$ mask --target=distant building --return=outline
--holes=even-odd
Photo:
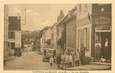
[[[43,49],[50,48],[51,48],[51,43],[52,35],[51,37],[52,33],[51,27],[45,27],[42,31],[41,29],[42,33],[41,32],[42,35],[40,39],[40,43],[41,51],[43,51]]]
[[[18,12],[18,8],[16,11],[15,8],[10,7],[7,5],[5,5],[5,11],[4,15],[5,13],[4,18],[4,54],[5,58],[10,55],[11,51],[10,53],[11,50],[15,50],[16,48],[21,49],[21,23],[22,19],[21,21],[22,16],[21,15],[21,11],[19,10]]]

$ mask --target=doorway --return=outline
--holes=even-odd
[[[15,43],[10,43],[11,45],[10,49],[11,47],[11,49],[15,49]]]
[[[107,59],[111,59],[111,32],[96,32],[96,37],[95,35],[96,43],[94,44],[99,43],[101,44],[101,47],[100,54],[101,52],[100,57],[102,57],[102,56]],[[96,50],[95,51],[96,53]]]

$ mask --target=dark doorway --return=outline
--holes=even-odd
[[[111,59],[111,32],[96,32],[96,43],[94,44],[99,43],[101,44],[101,47],[100,54],[101,52],[100,57],[103,57],[107,59]],[[97,52],[97,50],[94,51]]]
[[[111,58],[111,32],[101,32],[101,42],[102,48],[101,53],[104,58],[109,59]]]
[[[15,49],[15,43],[11,43],[11,49]]]

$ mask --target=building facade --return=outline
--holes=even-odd
[[[21,25],[22,21],[21,23],[22,20],[21,11],[18,9],[10,7],[7,5],[5,5],[5,9],[4,13],[5,11],[4,15],[5,13],[4,18],[4,55],[5,57],[10,55],[12,50],[13,52],[16,48],[21,49]]]
[[[51,27],[45,27],[42,31],[42,35],[40,39],[40,42],[41,52],[43,52],[43,50],[47,48],[51,48],[52,43],[51,45],[52,36],[52,32]]]
[[[100,50],[100,54],[101,52],[100,56],[102,56],[107,59],[111,59],[111,47],[112,49],[111,44],[112,40],[111,42],[112,38],[111,40],[112,36],[110,35],[112,35],[112,31],[111,26],[112,28],[111,19],[111,4],[93,4],[92,7],[92,40],[94,39],[94,41],[92,41],[92,44],[93,47],[92,48],[94,48],[95,45],[95,49],[93,49],[92,49],[92,53],[93,57],[95,52],[95,55],[98,50],[96,49],[96,45],[99,44],[100,44],[101,49]]]
[[[91,30],[92,32],[91,28],[92,26],[91,19],[90,14],[91,16],[91,4],[79,4],[75,7],[77,7],[77,16],[76,27],[77,25],[76,32],[76,48],[80,50],[80,49],[82,45],[85,49],[86,47],[85,54],[87,56],[91,56]]]
[[[65,26],[64,21],[65,17],[63,11],[61,9],[59,16],[57,17],[57,21],[56,25],[57,29],[56,28],[57,34],[57,38],[56,36],[57,42],[57,53],[59,54],[63,54],[65,50],[66,40],[66,24]]]
[[[76,36],[76,48],[79,48],[79,50],[82,44],[86,50],[85,51],[85,55],[91,57],[95,57],[97,52],[99,52],[96,48],[97,43],[98,44],[101,44],[100,57],[102,56],[106,58],[110,58],[111,56],[110,57],[111,53],[111,31],[112,33],[111,28],[111,5],[109,4],[81,4],[77,5],[77,21]],[[107,40],[107,45],[109,49],[103,49],[105,48],[105,44]]]
[[[103,57],[109,59],[111,58],[111,36],[112,32],[111,27],[111,4],[77,4],[74,8],[69,11],[68,11],[67,15],[64,16],[63,12],[61,9],[59,16],[57,17],[57,21],[55,25],[53,26],[52,27],[52,34],[51,39],[52,48],[55,48],[57,53],[62,54],[68,49],[72,50],[77,51],[77,49],[81,50],[81,47],[84,47],[85,49],[85,56],[92,57],[96,57],[98,51],[98,55],[101,57]],[[100,46],[100,52],[97,48],[97,45]]]
[[[64,18],[65,30],[66,34],[65,38],[66,40],[65,44],[66,42],[66,49],[70,49],[75,51],[76,49],[76,39],[75,41],[76,37],[76,26],[77,28],[76,23],[76,7],[74,8],[68,12],[67,16]]]

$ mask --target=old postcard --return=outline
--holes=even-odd
[[[38,3],[41,1],[36,1],[36,3],[27,2],[19,1],[21,3],[5,1],[1,1],[1,9],[3,13],[1,14],[3,18],[2,21],[3,27],[1,27],[3,30],[3,38],[1,38],[3,42],[3,48],[1,51],[2,57],[1,62],[2,68],[1,66],[2,73],[17,72],[25,73],[25,71],[27,71],[33,73],[94,73],[98,72],[109,73],[114,73],[114,57],[112,52],[114,51],[113,47],[114,37],[114,30],[113,15],[114,15],[112,11],[114,11],[114,2],[108,1],[109,2],[105,1],[100,2],[100,1],[89,2],[84,0],[84,2],[82,1],[77,1],[72,3],[63,2],[55,3],[45,2]]]

